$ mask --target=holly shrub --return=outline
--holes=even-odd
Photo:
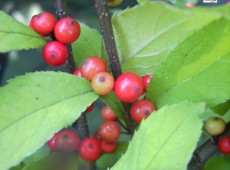
[[[199,6],[196,0],[167,1],[137,0],[136,5],[129,7],[119,8],[124,3],[120,0],[89,0],[98,16],[98,28],[89,27],[91,21],[82,21],[67,11],[70,5],[73,10],[75,5],[65,4],[65,0],[55,0],[49,3],[53,5],[53,11],[42,10],[30,16],[31,22],[27,24],[23,24],[6,12],[0,10],[0,54],[6,54],[13,51],[30,50],[32,55],[36,48],[42,52],[41,57],[45,65],[55,68],[51,71],[39,71],[33,72],[27,71],[25,75],[16,76],[0,87],[0,170],[42,170],[59,169],[66,170],[87,169],[92,170],[99,169],[104,170],[108,168],[112,170],[189,170],[193,169],[218,170],[229,170],[230,98],[230,7],[227,3],[217,6],[207,7]],[[224,122],[218,133],[210,133],[205,124],[208,120],[219,118]],[[90,113],[95,115],[94,121],[87,120]],[[103,122],[95,128],[94,123],[99,119]],[[215,122],[210,127],[216,132]],[[59,69],[61,65],[66,67],[66,71]],[[89,14],[85,10],[84,15]]]

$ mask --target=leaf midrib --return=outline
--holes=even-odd
[[[168,32],[170,30],[178,26],[183,23],[188,21],[190,19],[188,18],[184,18],[178,21],[173,23],[174,24],[169,25],[166,27],[165,27],[155,35],[153,36],[141,46],[131,54],[126,57],[125,56],[122,62],[123,63],[137,54],[144,49],[151,43],[157,39],[161,36]]]
[[[198,75],[203,72],[212,65],[219,61],[220,60],[227,55],[230,54],[230,52],[227,52],[220,57],[218,57],[214,60],[204,67],[203,67],[199,70],[193,74],[189,77],[183,80],[174,86],[172,87],[170,87],[162,92],[160,95],[154,96],[154,100],[157,100],[155,99],[162,97],[160,96],[166,95],[164,94],[169,92],[167,91],[170,91],[178,87],[186,82],[190,80]]]
[[[19,122],[24,119],[28,117],[32,116],[42,110],[46,108],[48,108],[57,104],[58,103],[65,101],[78,96],[89,93],[93,92],[92,89],[91,91],[87,91],[87,92],[80,93],[77,95],[73,95],[68,97],[63,100],[60,100],[53,103],[47,106],[40,108],[29,113],[19,119],[18,119],[11,123],[7,126],[0,130],[0,134],[2,133],[9,128],[18,122]]]
[[[155,157],[156,159],[162,149],[164,149],[164,148],[167,144],[168,143],[172,140],[169,140],[173,138],[172,137],[177,133],[179,128],[181,128],[182,124],[188,119],[190,119],[190,117],[194,115],[190,114],[188,116],[184,116],[186,117],[180,122],[178,126],[176,126],[176,127],[171,134],[171,136],[170,134],[166,140],[165,138],[165,141],[153,156],[149,162],[146,166],[147,167],[143,169],[148,170],[148,168],[152,161],[154,161]]]
[[[0,34],[3,33],[8,34],[6,35],[11,34],[17,34],[22,35],[27,37],[39,39],[44,40],[42,37],[40,37],[33,35],[22,33],[15,32],[5,31],[0,30]]]

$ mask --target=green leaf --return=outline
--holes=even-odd
[[[204,170],[229,170],[230,168],[230,156],[228,155],[223,155],[221,156],[214,156],[209,159],[204,166]]]
[[[218,114],[212,110],[208,108],[207,108],[203,114],[201,114],[201,118],[206,121],[207,120],[212,117],[218,117],[222,118],[225,122],[230,122],[230,110],[225,114],[222,116]]]
[[[20,50],[25,49],[38,48],[44,45],[45,45],[46,42],[43,37],[42,37],[27,26],[17,21],[13,18],[2,11],[0,11],[0,21],[1,25],[0,30],[0,52],[7,52],[13,50]]]
[[[109,154],[103,154],[96,162],[96,163],[99,168],[99,169],[104,170],[109,168],[113,166],[120,158],[125,152],[128,146],[128,143],[126,142],[119,142],[118,141],[117,146],[116,150],[113,153]]]
[[[160,63],[167,57],[170,52],[174,49],[181,43],[189,36],[193,34],[198,30],[209,24],[209,23],[218,19],[222,16],[220,13],[211,12],[207,12],[193,11],[185,9],[180,9],[164,3],[160,2],[148,2],[141,4],[113,16],[112,20],[116,42],[118,51],[122,65],[123,72],[129,71],[134,72],[141,75],[152,74]]]
[[[211,109],[218,114],[223,115],[227,113],[229,110],[230,112],[230,100],[229,100],[225,102],[217,105],[217,106],[212,107]]]
[[[105,104],[109,106],[118,117],[119,118],[123,120],[125,119],[123,115],[124,115],[124,109],[120,100],[116,97],[114,92],[109,93],[108,95],[100,96],[100,98]]]
[[[188,161],[190,160],[192,153],[196,147],[198,141],[202,130],[202,121],[198,116],[204,111],[205,107],[204,103],[195,104],[187,102],[182,103],[169,106],[166,106],[150,115],[147,119],[142,122],[138,130],[135,134],[126,152],[116,164],[110,170],[125,170],[130,169],[134,170],[155,169],[168,169],[169,167],[173,170],[181,170],[186,169]]]
[[[74,54],[74,58],[78,65],[81,66],[82,62],[87,58],[91,56],[101,56],[101,48],[102,40],[101,36],[97,30],[93,29],[82,23],[81,24],[81,33],[79,39],[72,44],[73,54]]]
[[[147,94],[148,99],[152,99],[158,108],[164,105],[171,104],[186,100],[196,102],[205,101],[211,107],[224,102],[230,99],[230,90],[229,86],[230,82],[230,38],[230,22],[225,19],[221,19],[214,21],[195,34],[189,37],[175,49],[157,69],[155,74],[151,80]]]
[[[86,80],[72,75],[60,72],[37,72],[18,77],[10,81],[8,85],[0,88],[0,151],[5,154],[0,154],[0,169],[3,170],[7,169],[17,164],[26,157],[30,155],[44,144],[47,140],[51,138],[54,133],[74,122],[86,108],[90,104],[97,99],[97,95],[92,91],[90,83]]]
[[[47,144],[45,145],[44,145],[31,155],[30,156],[25,158],[23,161],[23,162],[26,166],[31,164],[42,159],[43,158],[49,155],[50,154],[50,150]]]

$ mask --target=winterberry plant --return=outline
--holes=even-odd
[[[21,5],[15,0],[12,6],[0,2],[1,9],[0,14],[0,78],[2,85],[0,89],[0,170],[7,170],[21,169],[25,170],[42,169],[81,169],[98,170],[154,169],[191,170],[195,169],[214,170],[228,165],[230,126],[230,92],[229,88],[230,62],[230,34],[229,5],[225,4],[221,6],[209,8],[197,7],[202,3],[193,0],[193,5],[189,6],[188,1],[168,1],[158,2],[150,0],[124,1],[118,0],[105,0],[75,1],[71,0],[33,1],[36,5],[28,3]]]

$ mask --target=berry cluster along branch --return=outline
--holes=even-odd
[[[86,116],[87,115],[83,112],[79,118],[73,125],[75,127],[79,130],[83,138],[89,137],[89,129],[87,120]],[[67,16],[66,11],[66,0],[54,0],[54,4],[56,9],[56,15],[58,20],[59,20]],[[68,73],[72,74],[77,67],[76,63],[75,63],[73,55],[72,48],[71,44],[67,45],[66,44],[69,54],[66,64],[66,69]],[[95,170],[96,168],[95,163],[93,162],[87,162],[85,168],[89,170]]]
[[[228,123],[224,132],[220,135],[214,138],[214,140],[212,139],[207,140],[207,141],[196,149],[193,154],[192,158],[189,163],[188,166],[188,170],[202,170],[205,163],[214,155],[218,153],[219,153],[219,151],[217,147],[218,140],[222,137],[225,136],[229,136],[230,134],[230,123]]]
[[[114,36],[113,30],[111,22],[111,15],[108,8],[106,0],[95,0],[95,5],[99,19],[100,24],[105,46],[109,61],[111,70],[114,77],[116,79],[120,76],[122,72],[120,63],[117,50],[115,41]],[[136,124],[132,119],[129,113],[130,107],[128,104],[122,102],[125,112],[124,116],[126,120],[126,122],[131,133],[133,134],[135,130]]]

